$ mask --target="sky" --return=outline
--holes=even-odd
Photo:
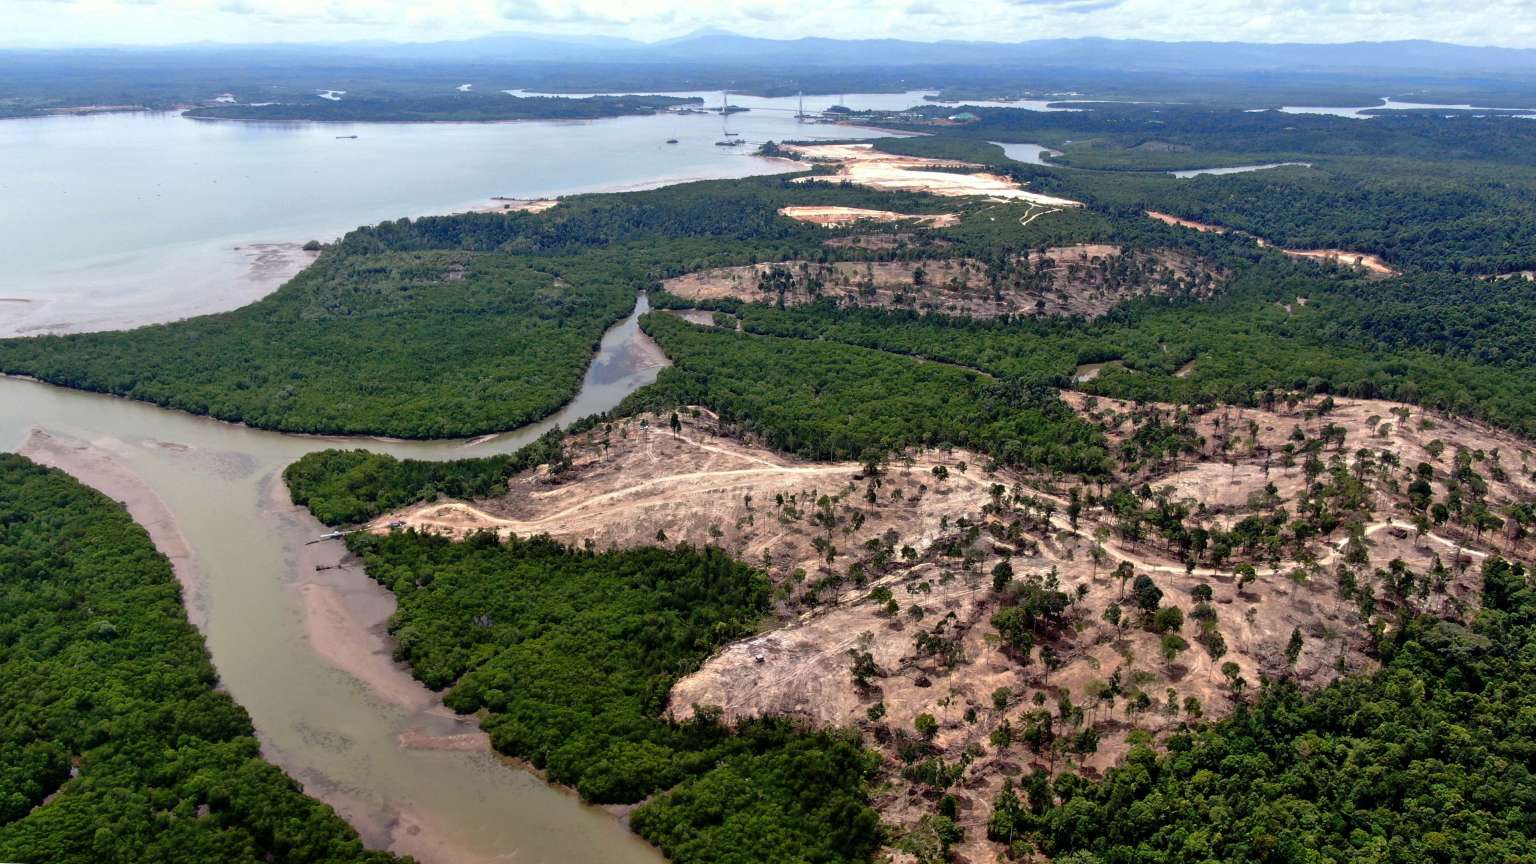
[[[621,36],[647,41],[676,37],[705,27],[770,38],[809,36],[1007,41],[1083,35],[1125,38],[1267,42],[1336,42],[1362,40],[1429,39],[1475,45],[1536,48],[1536,0],[574,0],[129,0],[0,0],[0,44],[29,47],[117,44],[157,45],[203,41],[228,42],[430,41],[469,38],[500,32]]]

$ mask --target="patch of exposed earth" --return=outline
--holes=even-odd
[[[1019,200],[1053,207],[1079,207],[1079,202],[1029,191],[1011,178],[983,171],[982,166],[968,162],[891,154],[876,150],[871,144],[818,144],[814,145],[786,145],[787,149],[814,163],[835,165],[837,169],[834,179],[879,190],[924,192],[941,196],[981,196],[997,199]],[[797,178],[797,182],[821,182],[827,179],[826,174]]]
[[[898,222],[907,221],[931,227],[945,227],[959,224],[959,215],[954,213],[928,214],[909,214],[883,210],[834,206],[786,206],[777,211],[786,217],[828,227],[842,227],[863,222]]]
[[[1373,667],[1370,624],[1389,627],[1398,604],[1449,617],[1465,615],[1476,603],[1479,564],[1487,554],[1536,559],[1536,546],[1511,528],[1479,532],[1455,520],[1416,529],[1407,481],[1427,464],[1433,500],[1445,499],[1461,463],[1483,478],[1481,498],[1493,510],[1536,499],[1536,455],[1529,443],[1479,424],[1381,401],[1337,399],[1327,412],[1315,397],[1267,410],[1224,408],[1197,415],[1069,393],[1068,404],[1098,424],[1126,460],[1114,482],[1081,484],[988,468],[986,458],[967,452],[914,451],[872,472],[860,463],[804,463],[739,439],[706,411],[684,412],[675,432],[663,417],[636,416],[570,438],[571,467],[555,477],[545,467],[513,478],[507,495],[493,500],[432,502],[382,517],[370,529],[384,532],[392,522],[458,536],[477,530],[550,536],[595,548],[681,542],[717,545],[766,570],[775,582],[778,626],[725,647],[672,688],[669,712],[686,719],[697,705],[720,706],[728,720],[779,712],[827,725],[856,726],[885,758],[875,803],[887,821],[905,830],[934,812],[938,791],[903,770],[902,753],[964,767],[953,787],[966,837],[955,859],[992,862],[999,850],[985,840],[985,821],[1002,783],[1036,768],[1099,775],[1122,757],[1136,729],[1159,736],[1225,715],[1239,697],[1222,665],[1252,688],[1263,677],[1291,676],[1307,688]],[[1147,490],[1142,505],[1193,503],[1189,524],[1218,529],[1292,505],[1316,483],[1310,456],[1359,478],[1366,502],[1331,532],[1256,555],[1238,550],[1218,564],[1207,554],[1188,564],[1178,548],[1149,532],[1128,537],[1106,494],[1120,483]],[[1005,648],[992,616],[1033,592],[1064,592],[1061,620],[1038,627],[1026,652]],[[1182,617],[1180,647],[1150,629],[1134,603],[1134,575],[1147,575]],[[1134,453],[1135,431],[1152,423],[1185,428],[1190,444],[1174,458],[1148,459]],[[1093,729],[1096,747],[1033,746],[1022,739],[1048,722],[1057,743]],[[1395,598],[1384,580],[1394,559],[1416,578],[1417,591]],[[1345,569],[1375,593],[1371,610],[1340,588]],[[926,744],[913,730],[923,714],[934,716],[938,728]],[[1225,651],[1209,651],[1198,617],[1208,618]],[[854,683],[855,659],[865,655],[865,686]],[[1293,632],[1303,640],[1293,663],[1285,655]],[[995,568],[1006,562],[1014,575],[998,587]],[[1237,563],[1254,567],[1252,582],[1237,580]],[[1071,516],[1072,492],[1085,506]]]
[[[1259,246],[1274,248],[1288,256],[1327,263],[1338,266],[1359,268],[1375,276],[1395,276],[1398,272],[1377,255],[1338,249],[1297,249],[1274,246],[1263,238],[1253,237]],[[1163,212],[1145,211],[1148,217],[1166,224],[1193,229],[1205,233],[1233,233],[1251,236],[1244,232],[1213,224],[1180,218]]]

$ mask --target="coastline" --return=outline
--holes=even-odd
[[[239,309],[271,294],[314,262],[315,254],[302,252],[301,244],[310,240],[332,242],[360,225],[369,224],[373,216],[340,217],[333,226],[309,227],[307,235],[280,239],[284,230],[261,229],[260,235],[230,235],[211,241],[180,242],[174,236],[153,246],[110,257],[45,262],[44,268],[20,277],[27,291],[6,290],[7,297],[30,302],[0,304],[0,338],[124,330]],[[703,159],[671,173],[662,172],[639,180],[582,184],[579,177],[565,178],[572,185],[549,189],[494,190],[495,175],[485,177],[486,196],[405,207],[392,218],[508,210],[499,199],[537,200],[576,195],[633,192],[708,180],[770,175],[802,170],[806,167],[741,152],[749,161]],[[550,123],[590,125],[594,119],[566,120],[440,121],[381,123],[377,125],[451,125],[480,126],[502,123]],[[838,129],[866,129],[871,136],[915,134],[839,122]],[[651,115],[620,115],[595,119],[617,122],[643,119]],[[138,112],[181,119],[177,110]],[[329,121],[295,121],[301,123],[333,123]],[[243,124],[267,121],[234,120]]]
[[[380,126],[405,125],[444,125],[455,124],[483,126],[488,125],[535,123],[587,124],[599,121],[636,117],[648,117],[668,113],[664,111],[644,113],[628,113],[586,117],[529,117],[486,119],[367,119],[345,118],[278,118],[220,117],[197,116],[190,113],[191,109],[176,111],[182,119],[198,122],[217,123],[302,124]]]
[[[128,330],[232,311],[262,300],[310,267],[321,253],[303,249],[303,242],[243,242],[230,246],[226,240],[188,250],[171,251],[170,271],[139,274],[135,282],[147,284],[188,280],[200,283],[197,293],[179,298],[172,308],[157,304],[152,296],[140,305],[117,309],[99,302],[98,287],[108,281],[91,274],[91,264],[55,275],[34,291],[48,292],[29,296],[8,296],[0,311],[0,338],[10,338]],[[70,272],[84,274],[77,282]]]
[[[199,572],[190,546],[166,504],[143,480],[100,446],[66,436],[54,434],[35,427],[15,452],[45,466],[57,468],[122,505],[136,522],[145,529],[157,550],[171,562],[176,577],[182,588],[183,604],[190,622],[205,635],[208,618],[203,577]]]
[[[96,397],[121,400],[155,410],[169,412],[203,421],[222,425],[233,429],[336,444],[340,446],[362,446],[368,444],[398,445],[402,444],[457,445],[466,449],[494,441],[504,435],[517,433],[542,424],[558,413],[559,409],[547,416],[516,427],[471,437],[409,439],[375,435],[356,435],[292,432],[253,426],[245,422],[228,420],[206,414],[200,414],[180,408],[162,405],[119,394],[52,383],[29,375],[0,372],[0,380],[9,379],[39,386],[86,394]]]

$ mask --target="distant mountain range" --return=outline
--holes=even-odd
[[[1536,75],[1536,50],[1465,46],[1424,40],[1328,44],[1215,42],[1167,42],[1094,38],[1046,39],[1013,43],[810,38],[772,40],[712,30],[652,43],[609,37],[575,37],[507,33],[466,40],[423,43],[354,42],[321,44],[220,45],[203,43],[159,48],[114,48],[61,50],[52,54],[129,55],[167,60],[196,54],[227,61],[260,54],[263,60],[368,60],[422,63],[532,64],[537,63],[627,64],[655,63],[836,69],[940,66],[1005,69],[1092,69],[1110,71],[1289,73],[1333,70],[1390,74],[1481,75]]]

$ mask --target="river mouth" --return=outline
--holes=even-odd
[[[614,408],[622,398],[654,380],[667,359],[638,328],[638,317],[650,308],[641,294],[631,315],[606,331],[577,395],[555,415],[520,429],[469,441],[392,441],[288,435],[244,427],[105,395],[69,390],[18,378],[0,378],[0,447],[23,449],[124,501],[158,538],[181,537],[184,550],[166,549],[190,576],[189,614],[203,630],[223,687],[250,712],[266,756],[354,824],[370,846],[413,856],[427,864],[515,859],[529,862],[657,862],[661,857],[606,811],[593,808],[492,753],[473,719],[457,717],[392,658],[384,626],[395,605],[392,594],[369,578],[336,541],[310,543],[327,530],[306,511],[289,503],[281,470],[307,452],[333,447],[359,447],[409,458],[446,459],[513,451],[553,427]]]

